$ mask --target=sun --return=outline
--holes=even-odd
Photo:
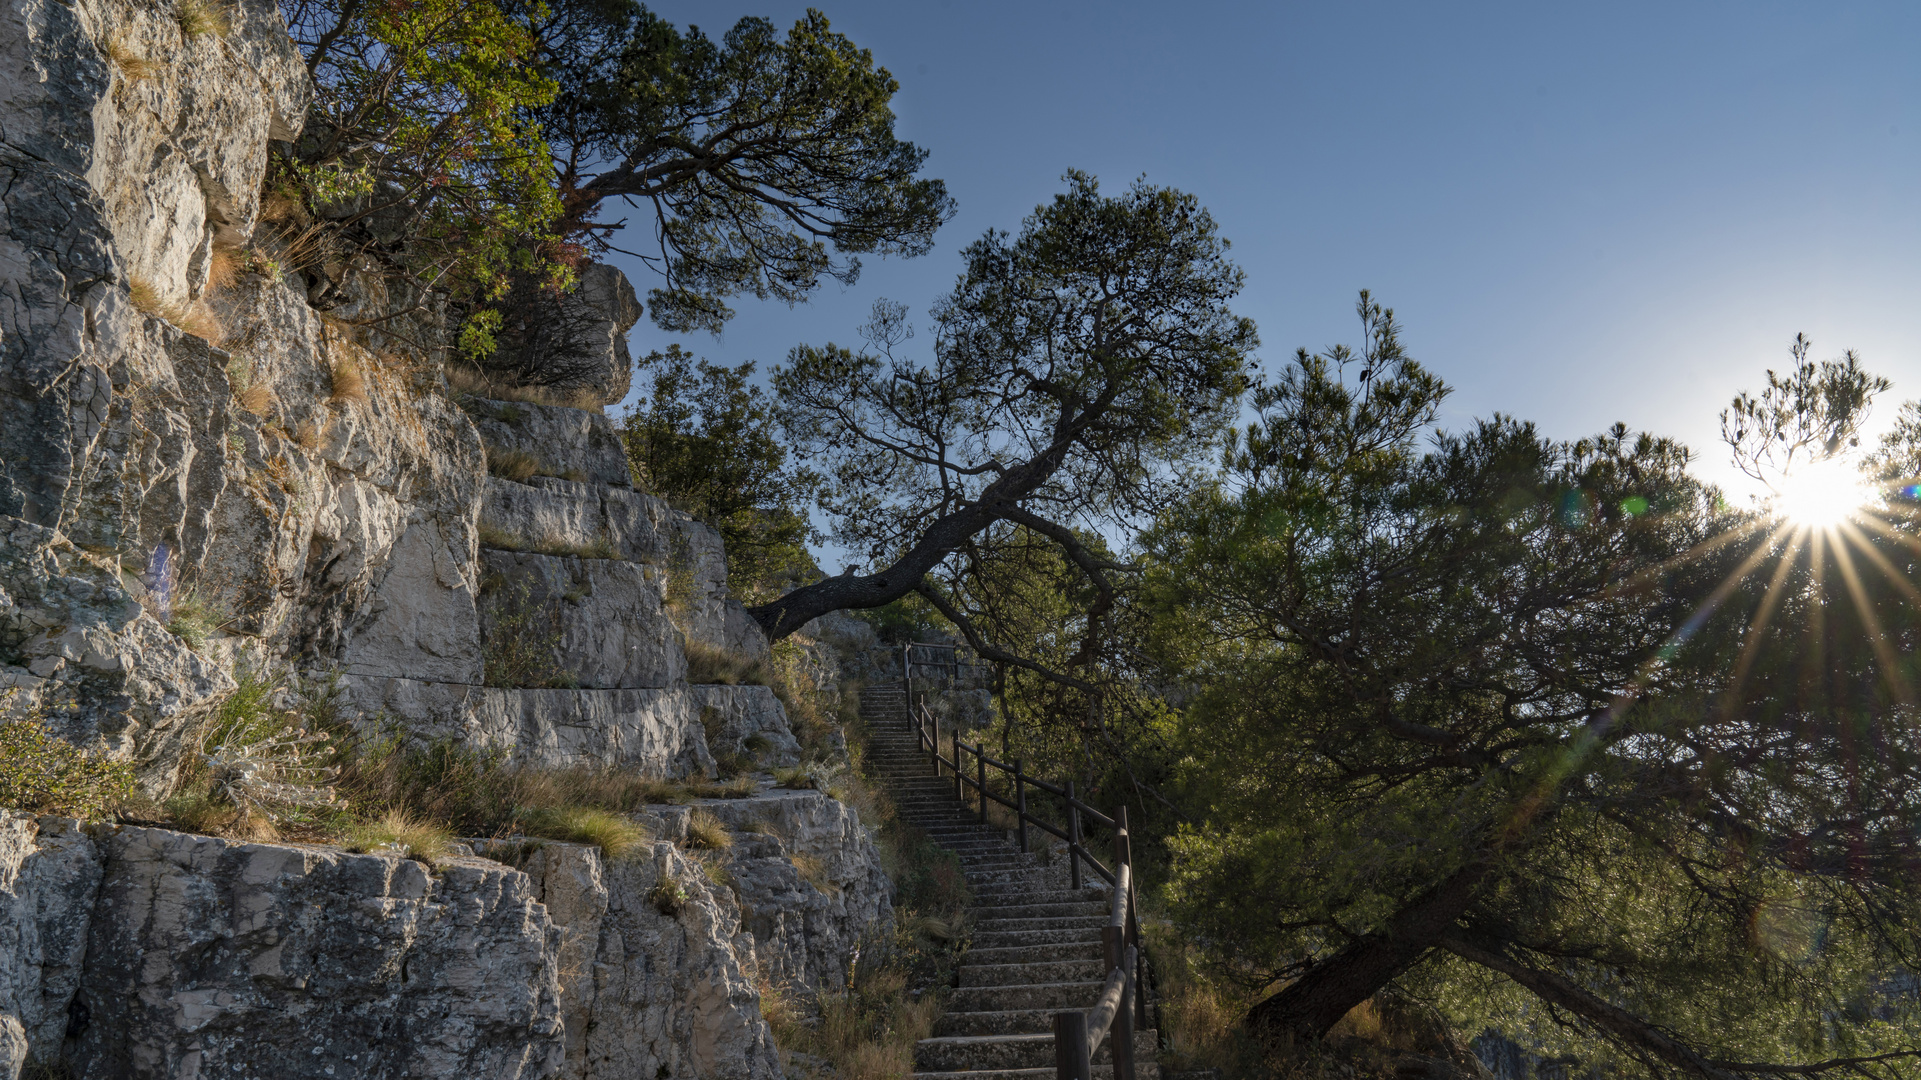
[[[1838,456],[1810,462],[1793,470],[1777,481],[1771,505],[1775,513],[1793,524],[1806,528],[1831,529],[1859,514],[1874,498],[1874,493],[1862,476],[1858,464]]]

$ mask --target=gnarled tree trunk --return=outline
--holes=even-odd
[[[1350,1010],[1373,996],[1437,945],[1474,901],[1492,865],[1490,859],[1468,863],[1395,914],[1384,932],[1362,938],[1320,963],[1285,988],[1255,1005],[1246,1015],[1246,1025],[1270,1040],[1285,1034],[1303,1040],[1319,1040]]]

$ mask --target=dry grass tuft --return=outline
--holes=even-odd
[[[248,256],[244,249],[216,243],[210,255],[208,267],[208,290],[216,292],[231,288],[248,264]]]
[[[719,857],[710,857],[701,858],[700,863],[704,875],[711,884],[723,888],[733,888],[736,883],[731,872]]]
[[[164,312],[163,316],[182,330],[202,338],[210,344],[217,346],[225,340],[225,328],[204,297],[187,308]]]
[[[768,675],[762,663],[705,642],[690,639],[684,646],[688,669],[687,680],[693,684],[742,685],[769,685]]]
[[[592,807],[574,806],[537,810],[526,815],[522,826],[527,835],[566,842],[598,846],[605,860],[615,861],[638,849],[650,839],[647,830],[631,818],[619,813]]]
[[[148,279],[137,275],[130,275],[128,281],[129,300],[136,309],[147,315],[161,316],[163,304],[158,288]]]
[[[377,819],[357,825],[350,830],[347,846],[349,851],[366,852],[385,847],[397,849],[402,856],[420,861],[431,866],[448,855],[453,837],[445,827],[400,808],[391,808]]]
[[[236,401],[245,410],[257,416],[266,416],[271,410],[274,398],[271,388],[263,382],[255,382],[238,391],[234,396]]]
[[[818,857],[807,854],[798,853],[789,855],[789,860],[795,868],[801,879],[822,893],[831,895],[840,893],[840,888],[829,876],[824,862]]]
[[[231,31],[231,19],[229,13],[214,0],[176,0],[175,18],[184,35],[189,38],[211,34],[224,39]]]
[[[310,219],[298,195],[282,190],[277,190],[267,194],[262,198],[259,213],[261,221],[277,226],[297,225],[304,226]]]
[[[205,339],[211,344],[217,345],[224,339],[224,329],[209,305],[203,300],[189,306],[166,303],[159,289],[150,279],[137,275],[128,275],[128,298],[135,308],[144,314],[163,319],[181,329]]]
[[[539,386],[526,386],[511,384],[468,364],[454,363],[444,368],[450,390],[458,397],[467,397],[498,401],[580,409],[604,414],[605,406],[588,390],[564,390]]]
[[[531,538],[483,522],[477,529],[479,545],[483,548],[505,551],[527,552],[559,557],[572,557],[588,559],[617,559],[621,554],[610,539],[604,535],[585,542],[576,542],[553,536]]]
[[[123,76],[131,80],[143,80],[151,77],[159,71],[159,64],[143,56],[129,44],[120,38],[111,38],[101,47],[101,51],[111,64],[120,71]]]
[[[489,446],[485,447],[489,473],[497,477],[518,483],[524,483],[536,475],[544,475],[544,464],[536,455],[517,449]]]
[[[852,986],[839,993],[821,993],[817,999],[819,1018],[810,1024],[803,1020],[789,995],[766,986],[761,987],[762,1013],[773,1028],[778,1045],[826,1057],[842,1080],[888,1080],[912,1074],[914,1043],[930,1035],[940,1010],[939,998],[931,993],[913,1001],[906,990],[908,972],[893,966],[856,971]]]
[[[718,818],[704,810],[696,809],[690,814],[687,829],[687,847],[709,850],[726,850],[733,846],[732,836]]]
[[[367,379],[358,365],[347,359],[335,360],[330,369],[331,383],[329,401],[335,403],[366,403],[368,399]]]
[[[670,918],[677,916],[684,907],[688,899],[688,894],[683,884],[674,878],[663,874],[649,893],[647,898],[650,904],[661,914]]]

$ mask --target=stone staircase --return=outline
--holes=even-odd
[[[885,784],[901,818],[924,829],[939,844],[957,853],[971,889],[972,939],[959,967],[958,984],[932,1037],[916,1044],[914,1076],[934,1080],[1036,1080],[1055,1077],[1052,1013],[1061,1009],[1091,1009],[1104,984],[1101,932],[1108,913],[1106,885],[1070,890],[1064,865],[1045,866],[1035,854],[1022,854],[1005,831],[985,824],[956,798],[951,772],[938,780],[912,729],[903,687],[879,684],[862,689],[861,712],[868,730],[867,766]],[[1158,1080],[1155,1030],[1135,1033],[1137,1080]],[[1093,1063],[1094,1078],[1112,1077],[1108,1048],[1104,1044]]]

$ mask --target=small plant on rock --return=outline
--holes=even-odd
[[[760,663],[718,646],[695,640],[688,640],[684,647],[687,665],[689,683],[703,685],[767,685],[766,675]]]
[[[724,850],[732,847],[733,840],[725,825],[712,814],[704,810],[696,809],[690,814],[687,829],[687,847],[711,850]]]
[[[378,819],[357,825],[350,830],[348,850],[358,852],[372,852],[384,849],[397,851],[402,857],[413,859],[432,866],[449,854],[453,837],[444,827],[418,818],[402,809],[390,809]]]
[[[174,602],[165,627],[197,653],[202,651],[211,637],[225,621],[224,612],[216,605],[194,590],[187,590]]]
[[[689,898],[687,890],[677,879],[664,873],[648,895],[647,900],[661,914],[668,917],[675,917],[681,912]]]
[[[175,18],[185,36],[192,38],[210,34],[224,38],[231,31],[231,21],[228,13],[212,0],[178,0],[175,10]]]
[[[0,807],[73,815],[82,818],[98,818],[134,793],[133,766],[77,747],[49,732],[37,714],[0,723]],[[9,689],[0,694],[2,706],[16,691]]]
[[[159,65],[143,56],[130,44],[119,38],[112,38],[101,47],[102,54],[129,80],[142,80],[152,77],[159,69]]]
[[[560,669],[556,662],[562,636],[557,612],[532,600],[530,583],[524,580],[515,584],[504,586],[496,593],[491,627],[483,644],[483,680],[487,686],[518,688],[570,688],[579,685],[572,673]]]

